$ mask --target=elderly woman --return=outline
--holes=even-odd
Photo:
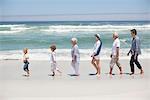
[[[102,40],[101,42],[100,35],[99,34],[95,34],[96,43],[95,43],[92,55],[91,54],[92,60],[91,62],[92,64],[95,68],[97,72],[94,74],[89,74],[92,75],[96,75],[100,76],[100,53],[102,45]]]
[[[75,72],[76,73],[70,76],[79,76],[79,66],[80,56],[79,49],[77,43],[77,39],[76,38],[72,38],[71,40],[72,46],[71,52],[72,60],[71,64]]]

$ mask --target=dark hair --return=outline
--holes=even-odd
[[[137,33],[136,29],[131,29],[133,30],[130,30],[133,34],[137,35]]]
[[[56,50],[56,44],[55,46],[54,44],[49,47],[54,51]]]
[[[96,37],[100,40],[100,38],[96,33],[95,36]]]

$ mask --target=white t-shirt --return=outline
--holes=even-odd
[[[51,52],[50,55],[50,61],[51,63],[55,63],[56,61],[56,53],[55,52]]]
[[[24,54],[23,57],[23,61],[28,60],[29,59],[29,55],[28,54]]]
[[[80,55],[78,45],[77,44],[73,46],[71,50],[72,61],[73,59],[74,61],[74,56],[76,56],[76,59],[78,63],[80,60]]]
[[[120,42],[119,38],[116,38],[113,43],[112,48],[112,55],[116,56],[117,52],[117,48],[120,48]]]

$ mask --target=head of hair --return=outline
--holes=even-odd
[[[97,38],[98,38],[99,41],[100,39],[100,35],[98,34],[93,35]]]
[[[133,34],[137,35],[137,33],[136,29],[131,29],[133,30],[130,30]]]
[[[77,38],[72,38],[71,41],[75,43],[77,43],[78,39],[77,41]]]
[[[119,36],[117,32],[114,32],[113,35],[118,38]]]
[[[54,44],[53,43],[50,47],[52,51],[55,51],[56,49],[56,45]]]
[[[26,55],[28,52],[28,48],[24,48],[23,51]]]

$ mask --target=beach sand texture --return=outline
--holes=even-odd
[[[21,75],[24,73],[22,68],[23,64],[20,60],[1,60],[0,63],[0,100],[149,100],[150,96],[150,69],[149,67],[150,63],[150,59],[140,59],[141,64],[143,67],[144,71],[144,75],[137,74],[140,72],[135,66],[136,74],[131,76],[127,74],[119,75],[119,71],[117,67],[118,66],[115,66],[113,71],[116,75],[111,76],[107,74],[109,71],[109,61],[111,60],[107,59],[109,60],[101,60],[101,75],[99,78],[95,76],[90,76],[87,74],[91,73],[95,73],[95,71],[93,67],[88,60],[86,61],[81,61],[80,66],[80,76],[78,77],[72,77],[66,74],[68,74],[72,73],[72,72],[69,61],[59,61],[58,64],[63,73],[60,75],[57,74],[55,77],[47,76],[50,72],[50,62],[46,61],[30,61],[30,66],[31,76],[29,77],[25,77]],[[129,61],[129,59],[121,59],[120,62],[121,63],[123,68],[123,72],[128,73],[130,72]]]

